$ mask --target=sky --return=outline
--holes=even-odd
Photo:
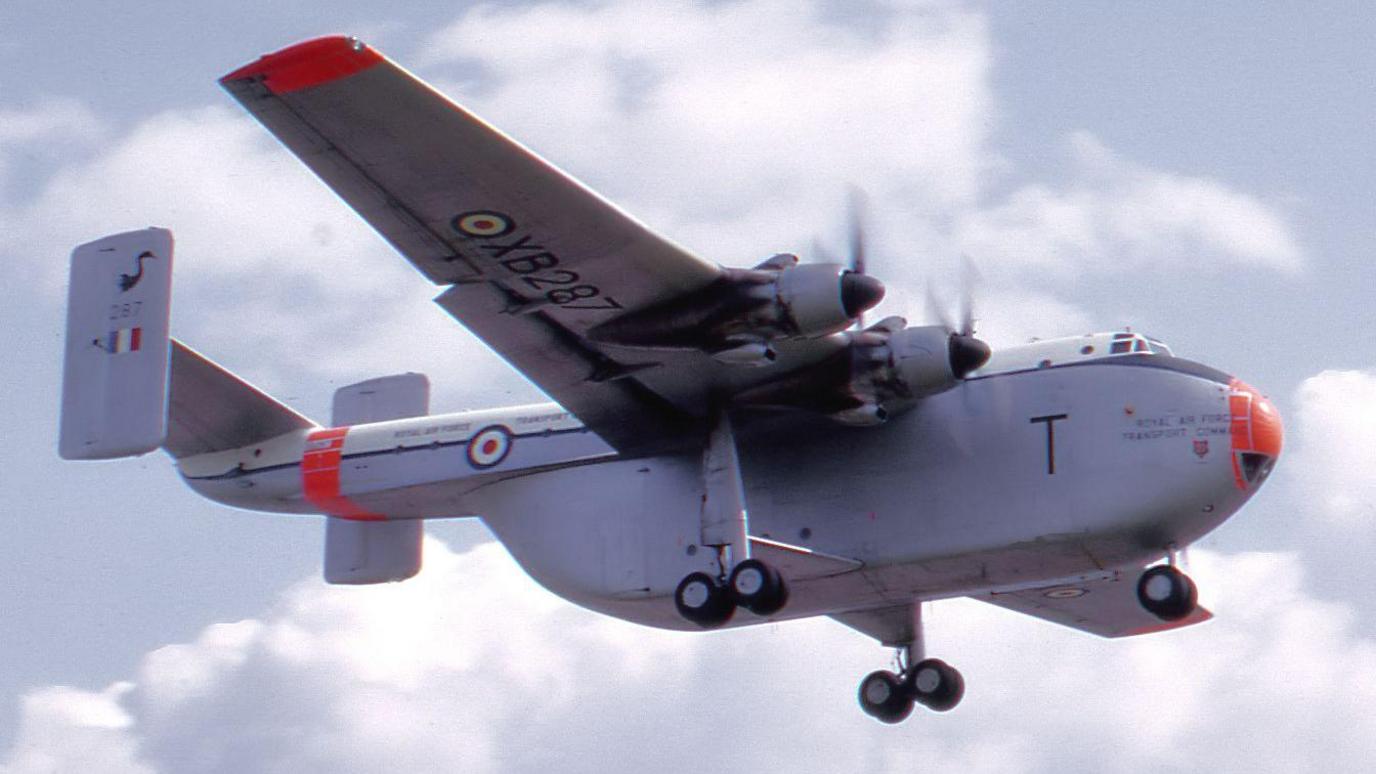
[[[0,316],[9,335],[0,422],[0,773],[292,771],[700,771],[706,768],[808,771],[1322,771],[1363,769],[1376,753],[1376,599],[1368,590],[1376,544],[1376,269],[1367,258],[1376,236],[1376,95],[1376,16],[1358,2],[1157,4],[789,1],[452,3],[61,3],[14,0],[0,5],[0,264],[12,268]],[[259,55],[307,37],[354,33],[690,250],[726,265],[750,265],[777,251],[843,245],[845,190],[859,184],[871,199],[871,269],[890,289],[878,311],[922,321],[925,285],[953,286],[962,254],[980,266],[979,333],[995,346],[1132,325],[1267,392],[1287,422],[1287,451],[1256,500],[1190,552],[1190,570],[1216,620],[1184,631],[1107,642],[965,599],[928,605],[928,650],[961,668],[969,687],[960,708],[883,727],[854,705],[857,680],[889,662],[886,649],[826,619],[699,635],[661,632],[593,615],[540,590],[476,522],[430,523],[425,571],[409,582],[374,588],[330,588],[319,579],[320,520],[215,507],[185,489],[165,455],[86,465],[59,461],[55,451],[67,259],[72,246],[110,233],[159,224],[177,234],[173,333],[310,416],[325,420],[334,388],[407,369],[430,375],[435,412],[537,401],[541,395],[431,303],[432,288],[219,89],[214,79]]]

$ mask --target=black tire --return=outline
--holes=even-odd
[[[913,710],[913,699],[900,678],[891,672],[881,670],[869,674],[861,681],[858,692],[858,699],[861,707],[864,712],[882,722],[889,724],[896,724],[907,718]]]
[[[757,559],[745,559],[733,569],[728,584],[732,596],[737,604],[760,616],[769,616],[781,610],[787,602],[788,596],[786,584],[777,570],[771,566]]]
[[[686,576],[677,587],[674,597],[676,608],[684,618],[704,628],[714,628],[727,622],[735,611],[735,605],[727,589],[718,584],[714,578],[702,572],[694,572]]]
[[[963,697],[965,688],[963,678],[959,671],[945,662],[938,659],[925,659],[909,669],[905,676],[904,685],[915,701],[937,712],[948,711],[958,705]]]
[[[1137,593],[1140,605],[1155,616],[1166,621],[1180,621],[1194,612],[1197,606],[1197,588],[1190,578],[1174,567],[1167,565],[1161,565],[1149,568],[1143,573],[1137,584]]]

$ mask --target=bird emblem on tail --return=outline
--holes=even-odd
[[[147,258],[156,258],[155,254],[149,251],[145,251],[136,256],[136,272],[133,274],[127,274],[121,273],[119,280],[119,284],[121,292],[127,292],[136,286],[142,278],[144,271],[143,261]]]

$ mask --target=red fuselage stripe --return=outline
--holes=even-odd
[[[349,427],[343,427],[314,431],[308,435],[301,466],[303,492],[306,499],[328,515],[354,520],[369,521],[385,520],[386,516],[366,511],[340,492],[341,484],[340,469],[343,446]]]

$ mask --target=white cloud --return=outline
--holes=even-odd
[[[0,185],[7,183],[12,167],[26,159],[39,159],[50,162],[75,148],[87,147],[104,134],[97,116],[82,102],[69,98],[48,98],[28,107],[0,107]]]
[[[137,739],[131,731],[135,721],[120,702],[135,686],[121,681],[98,693],[58,686],[34,690],[23,698],[20,727],[7,757],[0,765],[2,774],[81,771],[109,774],[152,774],[155,770],[138,760],[136,750]]]
[[[98,118],[82,103],[72,98],[49,98],[29,108],[0,108],[0,147],[11,149],[21,144],[37,143],[50,144],[57,140],[67,138],[85,142],[95,139],[101,132]]]
[[[944,276],[956,254],[967,251],[988,269],[987,332],[1005,341],[1094,328],[1088,313],[1047,292],[1051,278],[1012,271],[1016,267],[1134,271],[1149,261],[1171,262],[1199,247],[1201,260],[1294,267],[1301,253],[1283,219],[1260,201],[1213,181],[1160,173],[1114,156],[1086,134],[1074,138],[1077,174],[1064,190],[1031,183],[1006,198],[991,198],[991,171],[1004,167],[990,139],[997,117],[991,85],[992,48],[984,16],[956,4],[930,3],[883,7],[876,24],[849,24],[823,5],[747,0],[724,4],[543,4],[525,7],[477,6],[424,42],[420,54],[447,91],[670,235],[723,263],[746,266],[777,250],[808,252],[815,235],[837,244],[847,183],[861,183],[872,200],[872,270],[891,287],[890,299],[876,313],[924,319],[921,299],[928,276]],[[223,107],[165,111],[66,165],[23,201],[0,209],[8,228],[0,236],[0,253],[31,261],[55,298],[61,285],[61,257],[78,241],[153,223],[173,227],[179,243],[174,329],[272,390],[302,376],[342,381],[402,370],[448,371],[463,363],[463,387],[436,378],[438,407],[536,398],[535,392],[428,301],[435,291],[273,139],[227,100]],[[14,124],[26,137],[55,122],[85,127],[93,121],[81,106],[63,103]],[[1014,319],[1010,310],[1039,323],[1036,331]]]
[[[964,251],[1013,267],[1110,273],[1184,266],[1243,265],[1293,272],[1303,264],[1303,252],[1285,216],[1273,206],[1216,180],[1159,171],[1121,158],[1088,133],[1078,132],[1070,136],[1071,180],[1059,188],[1037,183],[1018,188],[1003,203],[963,214],[958,220],[955,239]]]
[[[109,233],[160,224],[173,229],[177,244],[173,307],[173,332],[216,359],[223,359],[272,391],[301,378],[339,380],[409,370],[443,372],[461,361],[470,380],[462,389],[488,395],[476,403],[501,401],[503,389],[531,397],[504,364],[430,301],[440,290],[418,274],[263,129],[235,108],[169,110],[149,118],[95,153],[66,164],[29,200],[0,211],[7,228],[0,235],[0,252],[30,265],[51,299],[57,299],[65,279],[65,256],[74,245]],[[437,378],[435,386],[453,406],[459,386]]]
[[[1065,185],[1031,183],[997,194],[995,180],[1009,170],[990,139],[998,118],[991,84],[992,46],[984,17],[958,5],[929,2],[883,9],[883,23],[855,25],[812,4],[746,0],[727,4],[549,4],[512,8],[479,6],[430,38],[419,58],[448,93],[581,177],[671,236],[723,264],[746,265],[780,249],[810,255],[814,236],[838,244],[845,186],[858,183],[871,193],[871,268],[893,291],[876,315],[922,316],[921,296],[928,277],[950,275],[953,258],[967,252],[989,269],[992,296],[1018,297],[1025,312],[1050,283],[1074,272],[1125,273],[1163,265],[1245,265],[1292,271],[1304,261],[1297,237],[1278,209],[1218,180],[1163,172],[1119,157],[1087,133],[1075,133],[1066,141],[1073,174]],[[1080,326],[1090,315],[1050,298],[1049,316]]]
[[[854,704],[853,687],[863,673],[884,664],[887,652],[858,635],[823,619],[709,635],[643,629],[576,609],[534,586],[494,544],[458,554],[431,540],[425,570],[413,582],[373,588],[339,588],[301,582],[260,620],[209,626],[196,641],[150,652],[133,681],[99,692],[41,688],[24,699],[22,731],[0,772],[72,770],[95,749],[119,752],[103,770],[212,771],[507,771],[700,770],[704,755],[731,769],[925,771],[1168,770],[1268,771],[1348,769],[1376,752],[1376,643],[1353,632],[1352,610],[1305,594],[1302,568],[1294,554],[1195,554],[1193,571],[1218,619],[1190,630],[1123,641],[1103,641],[969,601],[938,603],[928,617],[933,651],[962,667],[969,685],[966,702],[947,716],[919,712],[902,727],[886,727],[867,719]]]
[[[806,250],[811,237],[836,229],[841,197],[848,183],[863,184],[886,209],[908,213],[941,212],[976,197],[990,159],[990,49],[983,17],[955,6],[931,4],[891,9],[878,29],[822,19],[823,4],[764,0],[718,4],[610,2],[587,6],[549,4],[520,8],[479,7],[433,37],[423,57],[431,63],[480,63],[483,78],[447,82],[444,90],[599,188],[647,221],[724,264],[749,264],[782,249]]]
[[[1376,522],[1376,472],[1369,462],[1376,459],[1376,372],[1329,370],[1304,380],[1298,391],[1297,436],[1295,450],[1286,463],[1294,466],[1304,494],[1306,509],[1341,525],[1370,525]]]

